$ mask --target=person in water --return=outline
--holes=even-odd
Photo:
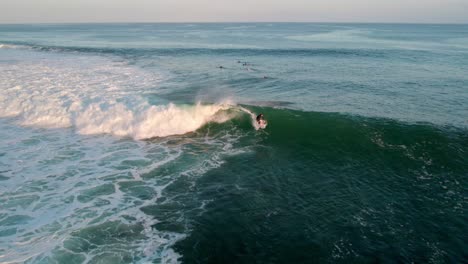
[[[264,117],[264,116],[261,112],[256,118],[257,123],[260,124],[264,123],[265,122]]]

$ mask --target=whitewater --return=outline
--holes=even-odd
[[[0,110],[2,121],[2,164],[7,169],[2,171],[2,212],[10,212],[2,221],[2,236],[15,236],[2,241],[1,259],[6,262],[45,261],[58,260],[72,256],[72,260],[87,261],[100,258],[100,252],[117,252],[118,259],[134,262],[145,262],[156,259],[164,263],[177,263],[178,255],[169,247],[182,238],[185,234],[158,232],[151,227],[159,221],[149,217],[138,209],[154,203],[161,198],[162,190],[174,180],[147,180],[145,174],[181,156],[184,143],[169,147],[166,138],[147,144],[129,139],[140,140],[187,134],[210,122],[225,122],[234,115],[222,111],[234,106],[228,101],[217,104],[203,104],[199,103],[179,105],[164,101],[157,105],[152,105],[142,96],[151,88],[157,87],[164,78],[162,74],[145,72],[126,63],[96,56],[77,57],[66,54],[39,54],[22,47],[1,45],[3,49],[13,50],[3,53],[2,59],[16,58],[27,53],[28,61],[18,60],[0,66]],[[99,228],[113,228],[119,232],[141,232],[132,241],[120,241],[122,249],[102,249],[92,250],[83,258],[68,245],[88,241],[78,235],[93,225],[104,225]],[[123,200],[132,199],[122,187],[132,182],[140,184],[153,182],[153,187],[145,187],[145,191],[153,194],[135,207]],[[208,142],[209,145],[221,145],[222,149],[209,155],[213,161],[203,158],[195,168],[184,171],[183,174],[198,174],[211,167],[219,167],[218,152],[227,152],[230,148],[229,138],[226,142]],[[135,253],[119,252],[129,246]],[[87,138],[79,135],[100,135],[104,136]],[[132,163],[124,168],[117,168],[126,163]],[[81,242],[73,241],[77,234]]]
[[[208,122],[215,120],[215,114],[228,107],[227,102],[223,104],[213,105],[176,106],[171,103],[164,105],[150,105],[139,95],[151,84],[153,88],[161,81],[161,77],[136,70],[124,65],[96,58],[86,58],[92,61],[79,61],[79,68],[70,65],[77,63],[76,58],[63,58],[45,61],[22,63],[14,65],[1,65],[0,72],[3,76],[0,85],[8,88],[1,90],[0,117],[14,117],[20,125],[57,128],[62,127],[73,127],[79,134],[95,134],[104,133],[141,139],[181,134],[192,132]],[[17,84],[17,80],[22,80],[24,84]],[[222,116],[216,119],[221,120]]]

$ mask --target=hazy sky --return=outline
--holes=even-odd
[[[468,23],[468,0],[302,0],[73,0],[0,0],[0,23],[98,22],[234,22],[285,21],[298,22],[302,21],[321,22],[402,22],[425,23]]]

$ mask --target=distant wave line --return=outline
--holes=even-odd
[[[330,48],[308,49],[303,48],[283,49],[242,48],[114,48],[92,47],[43,45],[24,42],[7,42],[3,41],[0,45],[0,48],[28,49],[49,52],[72,52],[91,53],[104,54],[127,55],[160,55],[181,56],[211,54],[216,55],[249,56],[257,55],[288,56],[346,56],[369,57],[386,57],[393,52],[403,52],[400,50],[374,49],[367,49],[361,48],[357,49],[341,48]]]

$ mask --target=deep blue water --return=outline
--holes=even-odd
[[[467,241],[468,129],[468,25],[240,23],[225,24],[76,24],[0,25],[0,262],[53,263],[336,263],[460,263],[468,261]],[[258,130],[251,118],[262,112],[268,121],[267,128]]]

